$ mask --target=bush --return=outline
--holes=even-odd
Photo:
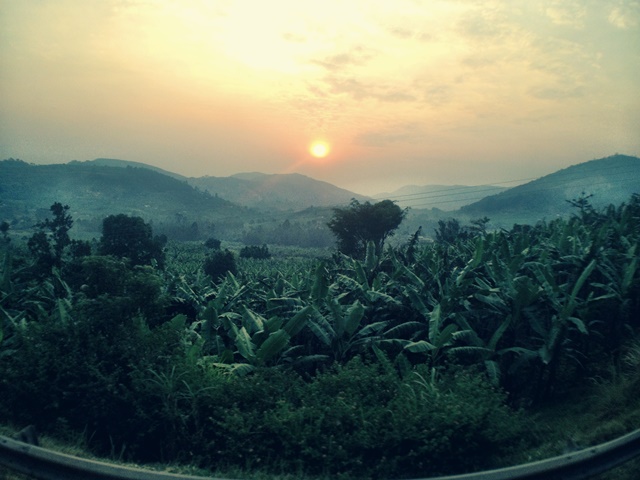
[[[216,251],[205,259],[204,268],[204,272],[215,281],[217,281],[221,279],[229,272],[235,275],[237,271],[236,259],[233,253],[227,249],[223,251]]]
[[[221,246],[221,240],[211,237],[206,240],[204,244],[207,248],[214,250],[220,250]]]
[[[261,246],[247,246],[242,248],[239,255],[242,258],[269,259],[271,255],[266,244]]]

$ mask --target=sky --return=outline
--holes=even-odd
[[[17,158],[37,165],[107,157],[142,162],[187,176],[226,176],[241,172],[300,173],[363,194],[388,192],[405,185],[451,184],[482,185],[536,178],[578,163],[619,153],[640,156],[640,0],[32,0],[0,0],[0,159]]]

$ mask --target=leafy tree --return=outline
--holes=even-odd
[[[239,254],[241,258],[246,258],[267,259],[271,257],[271,255],[266,244],[261,246],[247,246],[242,248]]]
[[[153,238],[151,225],[145,223],[142,218],[128,216],[124,214],[107,216],[103,222],[103,232],[99,246],[99,254],[104,255],[111,255],[129,258],[133,265],[149,265],[154,259],[162,269],[164,263],[164,255],[163,248],[166,241],[160,237]]]
[[[213,280],[217,281],[224,277],[228,271],[233,274],[237,274],[237,267],[235,257],[232,252],[227,249],[223,251],[219,250],[214,252],[211,256],[207,257],[204,264],[204,270],[205,274],[209,275]]]
[[[214,250],[220,250],[221,246],[221,240],[220,240],[216,238],[210,237],[205,241],[204,245],[208,248]]]
[[[435,232],[436,234],[435,242],[442,244],[452,244],[459,240],[465,240],[469,238],[469,232],[467,228],[461,225],[457,219],[453,218],[448,220],[438,220],[438,227]]]
[[[72,240],[70,244],[70,252],[73,259],[75,260],[79,258],[91,255],[92,251],[91,247],[91,243],[87,241],[77,240]]]
[[[47,219],[43,222],[40,222],[35,226],[40,229],[28,240],[28,246],[30,250],[36,257],[39,269],[42,273],[51,271],[51,268],[61,266],[64,249],[72,242],[68,233],[73,224],[72,217],[68,214],[69,206],[56,202],[50,207],[54,219]]]
[[[392,201],[386,200],[373,204],[369,202],[361,203],[353,198],[348,208],[333,208],[334,213],[332,219],[327,223],[330,229],[336,237],[339,250],[343,253],[358,258],[363,258],[366,251],[366,246],[369,241],[374,243],[377,255],[381,253],[385,240],[394,233],[406,215],[407,211],[402,209]]]

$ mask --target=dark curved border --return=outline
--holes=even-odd
[[[220,478],[173,474],[115,465],[98,461],[83,459],[27,444],[0,435],[0,464],[19,472],[44,480],[196,480],[230,480]],[[424,478],[419,480],[574,480],[584,479],[607,471],[632,459],[640,454],[640,428],[614,440],[578,451],[544,460],[506,468],[469,474]]]

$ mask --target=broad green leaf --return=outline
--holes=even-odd
[[[254,312],[245,306],[243,308],[243,325],[252,333],[264,330],[264,326],[265,320],[262,316]]]
[[[407,292],[412,305],[420,314],[422,314],[425,319],[429,319],[430,313],[423,300],[419,294],[414,290],[410,288]]]
[[[506,331],[510,324],[510,316],[507,316],[493,334],[487,346],[491,351],[495,351],[498,343],[501,338]]]
[[[405,349],[414,353],[423,353],[430,352],[437,349],[437,347],[426,341],[422,340],[417,342],[410,342],[404,346]]]
[[[437,303],[429,314],[428,319],[429,317],[429,340],[434,341],[438,337],[441,321],[441,304]]]
[[[409,335],[421,330],[425,328],[425,324],[423,322],[413,321],[409,321],[396,326],[392,328],[385,332],[385,336],[390,337],[390,338]]]
[[[241,356],[247,360],[251,361],[255,359],[255,345],[252,343],[251,338],[244,326],[239,329],[237,335],[235,339],[235,343]]]
[[[358,337],[366,337],[372,335],[376,335],[388,325],[389,321],[382,321],[380,322],[376,322],[368,324],[358,331]]]
[[[266,362],[282,351],[288,344],[290,337],[286,331],[282,330],[279,330],[271,334],[260,346],[256,352],[256,357],[263,362]]]
[[[356,299],[356,302],[347,309],[346,315],[345,330],[348,336],[351,337],[357,330],[364,315],[365,309],[363,305]]]
[[[307,323],[307,320],[312,311],[313,307],[310,305],[308,305],[298,312],[290,319],[286,323],[283,328],[288,334],[292,337],[301,331]]]
[[[169,321],[171,328],[177,331],[181,331],[185,328],[187,319],[186,315],[182,314],[179,314],[175,316]]]
[[[431,338],[431,342],[439,348],[441,348],[450,344],[457,329],[457,325],[453,324],[449,324],[440,332],[438,334],[437,338]]]
[[[588,335],[588,330],[586,326],[583,321],[578,318],[574,317],[570,317],[569,316],[568,321],[574,324],[582,334]]]
[[[273,316],[268,319],[267,320],[265,324],[265,330],[270,333],[274,332],[282,328],[282,323],[283,325],[284,319],[281,317],[277,316]]]
[[[358,283],[363,290],[369,290],[369,285],[366,273],[362,263],[358,260],[354,260],[353,264],[356,276],[356,279]]]
[[[324,263],[319,263],[316,268],[314,276],[314,281],[311,290],[311,298],[317,302],[319,302],[325,299],[328,293],[328,277],[326,268]]]
[[[346,324],[346,320],[343,309],[339,302],[335,298],[331,298],[327,303],[332,315],[332,322],[335,333],[337,337],[342,337],[345,331]]]
[[[308,323],[309,327],[319,340],[329,347],[336,336],[335,332],[329,323],[316,308],[313,308]]]
[[[498,386],[500,382],[501,372],[499,366],[497,362],[493,360],[485,360],[485,365],[490,382],[495,386]]]
[[[376,247],[373,241],[367,242],[365,260],[365,266],[368,272],[372,272],[376,267],[379,261],[378,257],[376,253]]]

